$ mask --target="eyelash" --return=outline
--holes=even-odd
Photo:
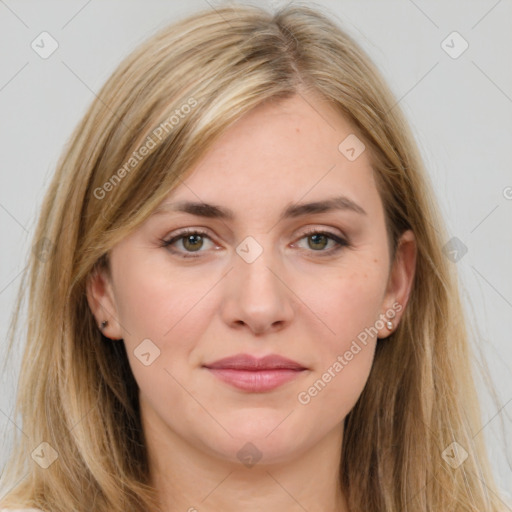
[[[170,249],[172,253],[177,254],[183,258],[196,258],[200,256],[201,250],[197,251],[197,254],[193,253],[184,253],[171,249],[172,244],[179,240],[191,235],[199,235],[206,238],[211,239],[207,232],[200,229],[187,229],[180,232],[168,240],[163,239],[159,241],[161,246]],[[336,246],[331,249],[326,251],[322,250],[312,252],[322,253],[320,257],[331,255],[346,247],[351,247],[348,241],[328,231],[319,230],[314,228],[305,232],[299,240],[315,235],[323,235],[337,243]]]

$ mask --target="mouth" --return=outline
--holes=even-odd
[[[239,389],[250,392],[263,392],[270,391],[296,378],[308,370],[307,368],[296,362],[286,358],[276,355],[270,355],[259,359],[247,354],[241,354],[226,358],[202,366],[207,369],[216,377],[228,384]]]

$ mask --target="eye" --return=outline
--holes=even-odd
[[[168,240],[161,240],[161,246],[170,248],[171,252],[178,254],[185,258],[192,258],[199,256],[192,253],[202,252],[200,250],[203,246],[204,239],[212,240],[205,231],[194,229],[188,229],[177,234]],[[172,247],[175,243],[183,240],[182,246],[187,251],[191,252],[187,254],[173,248]]]
[[[204,242],[207,238],[211,243],[211,238],[205,231],[198,229],[188,229],[178,233],[168,240],[161,240],[161,246],[169,248],[174,253],[184,258],[192,258],[199,257],[201,250],[204,246]],[[322,255],[329,255],[341,249],[350,245],[346,240],[331,232],[316,229],[312,229],[303,234],[299,240],[306,239],[311,239],[313,243],[308,243],[309,248],[311,248],[313,252],[322,253]],[[182,247],[184,252],[173,247],[178,242],[182,242]],[[334,246],[328,250],[324,250],[329,241],[334,242]]]
[[[329,255],[340,250],[341,248],[350,246],[346,240],[331,232],[315,229],[310,229],[299,240],[306,239],[312,240],[310,244],[309,242],[307,247],[312,248],[313,252],[319,252],[323,255]],[[334,246],[328,250],[324,250],[329,241],[334,242]]]

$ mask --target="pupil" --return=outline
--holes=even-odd
[[[185,240],[187,244],[191,243],[193,246],[194,244],[195,243],[191,242],[194,239],[201,239],[201,236],[199,235],[188,235]],[[200,248],[196,246],[195,249]],[[191,248],[194,249],[194,247]]]
[[[324,238],[324,242],[325,240],[325,235],[320,234],[316,234],[311,236],[311,239],[315,239],[315,240],[319,237]],[[313,241],[314,244],[319,242],[317,242]]]

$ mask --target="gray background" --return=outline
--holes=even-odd
[[[474,435],[485,436],[500,486],[512,493],[511,447],[503,439],[512,439],[512,274],[510,270],[512,249],[512,151],[512,0],[495,0],[430,2],[418,0],[375,1],[323,1],[315,4],[326,7],[371,56],[385,76],[410,122],[438,195],[451,237],[457,237],[468,250],[457,263],[464,300],[472,321],[481,333],[476,341],[489,368],[501,402],[499,406],[492,402],[482,382],[478,383],[483,405],[484,427]],[[65,142],[106,79],[126,54],[162,26],[196,10],[220,6],[221,2],[201,0],[183,2],[88,0],[63,2],[0,0],[0,139],[2,146],[0,172],[0,218],[2,249],[0,253],[0,356],[4,349],[8,323],[42,198]],[[0,430],[2,434],[16,422],[12,410],[21,350],[1,377]],[[43,30],[49,32],[60,47],[45,60],[30,47]],[[459,53],[463,42],[449,35],[456,30],[470,46],[455,59],[442,48]],[[9,449],[9,436],[1,438],[0,468]],[[270,0],[258,3],[274,8],[283,2]]]

